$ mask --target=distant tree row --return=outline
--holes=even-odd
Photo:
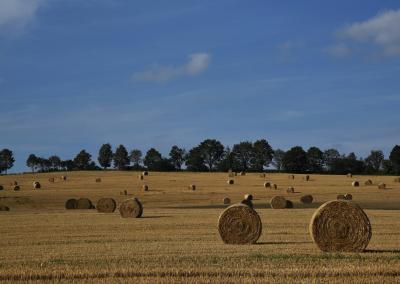
[[[250,141],[244,141],[236,144],[231,148],[214,139],[207,139],[188,151],[175,145],[171,148],[168,157],[164,157],[161,153],[154,148],[149,149],[143,157],[141,150],[137,149],[128,150],[121,144],[113,151],[111,144],[104,144],[100,147],[97,158],[98,165],[92,160],[92,156],[85,150],[81,150],[72,160],[63,160],[55,155],[47,158],[39,157],[33,154],[29,155],[26,164],[34,172],[64,171],[79,170],[97,170],[113,168],[119,170],[139,170],[146,169],[154,171],[178,171],[183,170],[200,172],[205,171],[226,171],[230,170],[237,171],[260,172],[268,170],[281,172],[304,173],[325,173],[344,174],[350,172],[356,174],[400,174],[400,146],[396,145],[390,153],[389,158],[385,159],[383,152],[379,150],[372,150],[366,159],[358,158],[353,152],[347,155],[341,154],[335,149],[328,149],[323,151],[317,147],[310,147],[307,151],[298,145],[286,151],[279,149],[274,150],[264,138],[254,142]],[[14,164],[13,152],[8,149],[2,149],[0,153],[0,173],[6,173]]]

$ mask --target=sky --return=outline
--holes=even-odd
[[[25,162],[30,153],[45,157],[56,154],[63,159],[71,159],[82,149],[88,150],[96,161],[100,144],[111,143],[114,148],[120,144],[145,151],[154,146],[166,156],[173,144],[189,149],[207,138],[214,138],[229,146],[242,141],[266,138],[273,148],[288,149],[299,144],[306,149],[311,146],[318,146],[323,150],[333,147],[344,153],[354,152],[363,158],[373,149],[382,149],[387,156],[393,146],[400,143],[400,2],[380,0],[298,1],[247,1],[225,0],[216,1],[44,0],[0,0],[0,149],[9,147],[14,153],[16,161],[13,171],[28,171]]]

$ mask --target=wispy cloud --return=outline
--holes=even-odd
[[[199,74],[206,70],[210,64],[211,58],[210,54],[206,53],[197,53],[188,56],[187,62],[181,65],[177,66],[166,66],[154,64],[150,69],[134,73],[132,76],[133,81],[138,82],[147,82],[164,83],[181,77],[190,76],[194,76]]]
[[[11,36],[15,36],[20,34],[24,32],[29,23],[34,20],[38,10],[47,0],[0,0],[0,35],[6,34]]]
[[[338,56],[348,55],[352,52],[356,52],[362,50],[368,50],[372,48],[376,49],[380,55],[387,56],[400,56],[400,10],[391,10],[382,12],[371,18],[364,21],[351,24],[337,32],[339,43],[325,50],[333,55]]]

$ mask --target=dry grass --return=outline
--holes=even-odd
[[[63,174],[24,175],[0,176],[0,184],[4,185],[4,190],[0,192],[0,205],[10,206],[10,212],[0,212],[0,282],[23,281],[114,283],[132,281],[157,283],[186,282],[228,282],[237,281],[251,283],[313,282],[346,283],[352,282],[389,283],[399,282],[400,273],[400,184],[394,182],[394,177],[378,177],[388,187],[383,191],[375,187],[361,185],[357,189],[352,187],[347,176],[325,176],[313,175],[311,183],[298,176],[293,180],[287,178],[287,174],[267,174],[268,180],[281,186],[279,190],[266,190],[263,186],[264,179],[258,173],[238,176],[233,187],[226,184],[226,174],[150,173],[145,182],[153,189],[147,193],[141,190],[142,183],[137,177],[139,173],[127,172],[79,172],[67,174],[69,179],[62,181],[59,177]],[[371,241],[365,253],[322,253],[309,237],[308,226],[315,209],[326,201],[336,199],[337,194],[352,193],[354,201],[364,207],[371,222],[373,232]],[[229,197],[233,203],[241,202],[244,193],[251,193],[255,197],[253,203],[262,220],[263,232],[256,245],[225,245],[218,234],[218,217],[226,206],[220,203],[224,197]],[[116,200],[118,205],[127,198],[137,197],[142,201],[144,208],[143,218],[121,218],[118,211],[104,215],[94,210],[65,210],[65,201],[70,198],[88,197],[95,202],[103,197],[110,197]],[[271,210],[268,202],[274,195],[281,194],[292,185],[297,190],[290,196],[295,205],[293,210]],[[300,201],[300,196],[311,193],[314,198],[313,204],[303,205]],[[31,190],[33,180],[39,181],[44,189],[38,191]],[[15,179],[21,186],[21,191],[13,191],[11,184]],[[198,191],[188,191],[186,185],[192,183],[198,184]],[[102,183],[93,183],[94,177],[101,177]],[[372,176],[354,178],[378,180]],[[119,193],[125,190],[129,191],[128,197]],[[56,177],[54,184],[47,181],[52,177]]]

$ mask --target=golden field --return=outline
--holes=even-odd
[[[400,283],[400,183],[394,183],[394,177],[384,176],[356,176],[349,178],[345,176],[311,175],[311,181],[303,180],[304,175],[296,175],[294,180],[289,179],[287,174],[267,174],[265,180],[278,184],[278,190],[263,188],[264,178],[255,173],[244,176],[236,176],[234,185],[227,185],[228,173],[151,173],[142,180],[138,178],[139,172],[106,171],[102,172],[79,172],[48,174],[31,174],[0,176],[0,183],[5,189],[0,192],[0,205],[10,206],[10,212],[0,212],[0,282],[85,282],[98,283],[143,282],[182,283],[195,282],[308,283],[312,282],[347,283],[359,282],[378,283]],[[373,235],[367,251],[363,253],[326,253],[319,251],[309,235],[308,226],[312,215],[318,206],[344,193],[351,193],[354,201],[366,210],[372,225]],[[264,232],[256,245],[226,245],[220,239],[217,228],[219,214],[228,205],[223,205],[222,198],[228,197],[235,203],[241,201],[245,193],[253,193],[255,206],[262,220]],[[144,208],[143,218],[124,219],[119,216],[118,210],[111,214],[99,213],[95,210],[64,210],[64,202],[70,198],[89,197],[95,205],[100,197],[113,197],[118,203],[134,195],[142,201]],[[272,210],[268,204],[273,195],[282,195],[294,202],[294,209]],[[303,194],[313,194],[314,204],[302,205],[299,200]],[[32,190],[32,181],[39,181],[43,187],[39,190]],[[12,181],[17,181],[21,186],[21,191],[12,191]],[[384,190],[378,189],[377,182],[385,182],[388,187]],[[353,180],[360,180],[360,188],[354,188],[350,185]],[[288,186],[294,186],[295,193],[285,193]],[[366,179],[371,179],[375,185],[364,186]],[[149,186],[148,193],[141,190],[143,183]],[[67,182],[59,180],[62,174],[68,175]],[[187,189],[190,184],[196,184],[196,191]],[[128,196],[119,194],[124,190],[128,190]],[[55,177],[54,184],[47,181],[51,177]],[[97,177],[102,179],[101,183],[94,182]]]

